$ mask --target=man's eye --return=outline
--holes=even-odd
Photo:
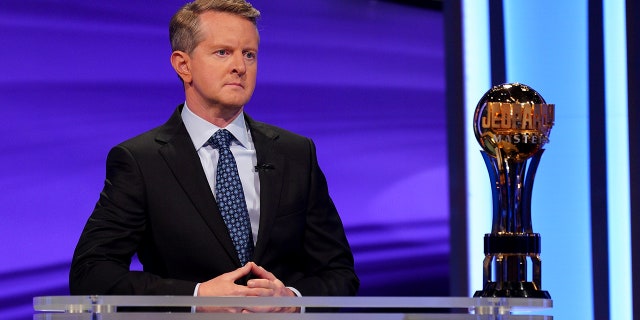
[[[255,59],[256,57],[256,53],[252,52],[245,52],[245,57],[248,59]]]
[[[215,51],[216,56],[217,55],[221,55],[221,56],[229,54],[228,53],[228,51],[224,49],[222,49]]]

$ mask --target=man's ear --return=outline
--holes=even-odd
[[[186,53],[182,51],[176,51],[178,50],[172,52],[171,57],[171,63],[173,68],[181,79],[182,79],[185,84],[190,83],[192,79],[190,63],[190,56]]]

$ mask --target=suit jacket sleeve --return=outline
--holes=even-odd
[[[290,284],[306,296],[348,296],[355,295],[359,288],[359,280],[355,273],[353,256],[345,234],[344,228],[335,206],[329,194],[326,178],[318,165],[315,146],[311,139],[306,138],[307,143],[310,167],[309,174],[309,185],[307,198],[306,223],[304,234],[304,248],[306,269],[310,271],[308,275]]]
[[[140,244],[147,227],[145,196],[145,189],[141,174],[136,161],[129,150],[122,146],[117,146],[110,151],[107,160],[106,180],[98,202],[83,231],[75,251],[69,278],[70,294],[75,295],[97,294],[124,295],[193,295],[196,282],[164,278],[150,273],[130,270],[131,259]]]

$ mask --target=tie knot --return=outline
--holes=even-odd
[[[214,134],[209,140],[209,141],[213,148],[219,149],[222,148],[227,148],[230,146],[232,134],[227,130],[225,129],[221,129],[214,133]]]

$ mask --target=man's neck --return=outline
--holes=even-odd
[[[225,128],[239,116],[243,112],[243,107],[217,106],[211,106],[187,99],[186,103],[189,109],[195,114],[205,120],[221,128]]]

